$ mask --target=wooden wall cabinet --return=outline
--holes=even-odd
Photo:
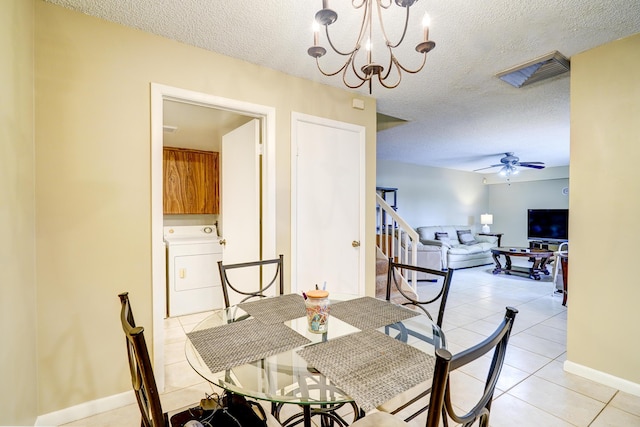
[[[163,147],[163,214],[219,214],[219,153],[214,152],[168,147]]]

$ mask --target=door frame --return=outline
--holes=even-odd
[[[363,126],[319,117],[296,112],[292,112],[291,117],[291,276],[292,280],[291,289],[293,293],[297,288],[297,283],[293,283],[297,276],[297,179],[297,149],[299,136],[297,132],[297,123],[302,122],[331,127],[357,133],[359,137],[359,160],[360,165],[359,172],[359,215],[360,219],[359,232],[360,237],[359,258],[359,276],[358,291],[360,295],[365,295],[366,271],[366,159],[366,128]]]
[[[165,382],[164,323],[166,303],[166,269],[165,248],[163,237],[163,101],[168,100],[228,111],[260,119],[261,124],[262,156],[262,204],[261,208],[262,230],[262,257],[269,258],[276,258],[276,143],[276,109],[272,107],[235,100],[151,82],[150,86],[151,96],[151,241],[152,263],[152,314],[153,336],[153,362],[157,385],[160,392],[164,391]]]

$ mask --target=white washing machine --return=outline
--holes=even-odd
[[[223,296],[217,262],[222,260],[222,248],[215,224],[202,226],[182,226],[164,227],[164,239],[166,246],[167,260],[167,316],[172,317],[217,309],[224,306]]]

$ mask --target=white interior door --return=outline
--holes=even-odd
[[[317,283],[321,288],[326,281],[328,292],[364,295],[364,162],[365,132],[364,127],[293,113],[292,121],[292,290],[298,292],[310,289]]]
[[[223,262],[227,264],[254,261],[261,259],[260,198],[260,123],[258,119],[254,119],[222,137],[221,168],[221,209],[222,237],[225,241],[223,256]],[[238,271],[233,276],[234,283],[254,290],[260,280],[257,271]],[[231,293],[229,301],[233,304],[240,300]]]

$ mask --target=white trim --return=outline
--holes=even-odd
[[[616,389],[640,397],[640,384],[632,382],[622,378],[614,376],[604,372],[566,360],[563,366],[565,371],[585,378],[593,381]]]
[[[275,213],[276,199],[276,108],[211,95],[151,82],[151,176],[152,288],[153,360],[154,372],[158,389],[161,394],[164,390],[164,322],[166,303],[165,249],[163,239],[163,209],[162,200],[163,194],[162,169],[163,125],[163,100],[170,100],[235,112],[260,119],[262,143],[264,147],[262,159],[262,240],[263,258],[276,258],[276,217]]]
[[[57,426],[98,414],[116,409],[136,403],[135,395],[132,390],[126,392],[91,401],[84,402],[80,404],[49,413],[38,416],[34,425],[37,426]]]
[[[297,122],[303,122],[351,131],[359,135],[359,155],[360,169],[359,185],[360,189],[359,194],[360,217],[359,234],[360,247],[359,254],[359,276],[358,291],[359,295],[365,295],[366,249],[366,138],[366,128],[363,126],[295,112],[291,112],[291,119],[291,193],[292,197],[291,202],[291,279],[296,278],[297,270],[297,221],[296,201],[297,187],[297,145],[298,141]],[[292,283],[291,289],[295,293],[297,284]]]

